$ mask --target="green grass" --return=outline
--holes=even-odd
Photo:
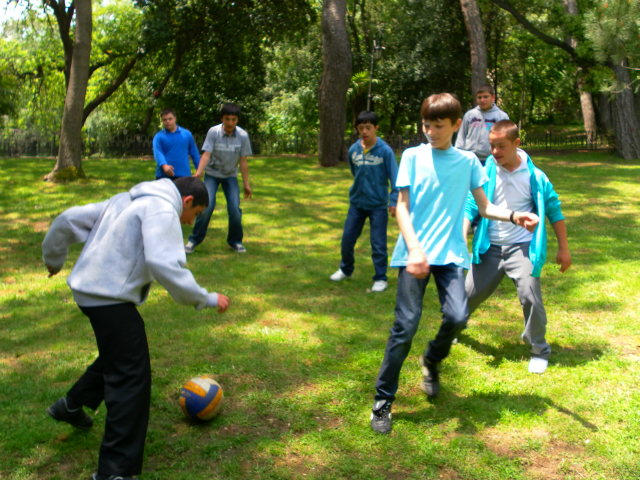
[[[225,315],[178,306],[157,284],[140,310],[146,321],[153,368],[152,405],[142,480],[159,479],[635,479],[640,478],[640,336],[638,332],[640,165],[593,152],[555,157],[535,156],[534,161],[549,175],[562,199],[574,264],[563,276],[553,262],[557,245],[550,228],[549,262],[543,272],[543,291],[549,319],[548,337],[554,352],[545,375],[527,373],[528,351],[521,341],[522,316],[513,285],[507,280],[470,320],[469,327],[443,365],[441,395],[428,402],[418,388],[420,377],[417,357],[440,324],[439,306],[434,285],[428,286],[422,323],[402,372],[392,434],[384,437],[370,431],[369,416],[375,381],[393,316],[397,275],[391,269],[389,290],[381,294],[366,293],[373,275],[367,226],[356,249],[357,269],[351,281],[336,285],[327,278],[339,266],[339,246],[352,178],[346,166],[323,170],[314,158],[276,157],[250,159],[254,199],[243,202],[246,255],[237,255],[226,246],[226,210],[221,192],[207,238],[187,264],[203,287],[229,295],[233,304]],[[98,352],[89,323],[75,305],[65,281],[81,246],[72,247],[65,269],[51,280],[46,277],[40,246],[50,222],[67,207],[103,200],[153,176],[153,163],[130,160],[89,160],[84,167],[89,181],[65,185],[44,184],[40,179],[54,166],[50,159],[0,159],[0,412],[0,478],[13,480],[87,478],[95,469],[105,414],[104,405],[96,412],[94,428],[87,434],[51,420],[43,410],[69,388]],[[178,399],[181,383],[202,373],[214,376],[226,392],[223,413],[208,425],[191,425],[179,410]],[[399,229],[390,221],[389,246],[394,245]]]

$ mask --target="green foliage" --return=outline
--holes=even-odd
[[[442,317],[434,282],[426,289],[421,324],[403,368],[393,414],[394,432],[386,437],[370,431],[369,418],[376,378],[393,319],[397,274],[391,269],[388,290],[380,294],[367,293],[373,272],[367,225],[355,250],[357,271],[348,283],[335,284],[327,278],[339,265],[341,235],[353,178],[347,166],[320,170],[316,158],[251,158],[254,198],[242,203],[247,255],[237,255],[226,246],[227,213],[221,192],[206,241],[188,259],[188,267],[203,287],[230,295],[232,304],[225,315],[178,306],[157,283],[140,311],[145,320],[153,374],[150,421],[141,480],[287,480],[458,479],[527,480],[538,478],[636,480],[640,469],[640,401],[639,268],[640,166],[603,153],[532,157],[554,182],[566,219],[574,266],[562,275],[553,261],[557,247],[550,228],[548,262],[543,271],[542,290],[549,320],[547,338],[553,349],[549,368],[542,376],[527,373],[528,347],[521,342],[522,312],[513,283],[506,278],[491,297],[472,315],[468,328],[441,367],[442,390],[438,399],[429,402],[417,387],[422,377],[416,356],[436,334]],[[63,272],[49,279],[41,259],[41,243],[52,220],[68,207],[101,201],[153,177],[154,163],[117,159],[91,160],[84,165],[88,181],[55,185],[40,180],[53,166],[52,160],[0,158],[0,336],[0,406],[4,425],[0,430],[0,477],[12,480],[88,479],[95,472],[106,412],[103,404],[93,413],[94,429],[84,433],[50,419],[43,410],[66,391],[98,354],[89,321],[75,305],[65,281],[82,248],[73,245]],[[202,373],[213,375],[225,391],[222,414],[210,424],[189,424],[180,410],[178,399],[181,383]],[[392,246],[400,232],[390,220],[388,242]],[[185,240],[192,229],[184,226]]]
[[[585,15],[584,20],[587,38],[593,43],[596,57],[602,62],[614,61],[619,62],[626,57],[632,65],[640,66],[640,27],[637,20],[640,16],[640,0],[596,0],[594,8]]]

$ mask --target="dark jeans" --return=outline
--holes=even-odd
[[[354,250],[357,240],[361,234],[367,218],[369,218],[370,224],[370,240],[372,251],[372,259],[375,270],[374,281],[381,280],[387,281],[387,265],[388,261],[387,246],[387,237],[388,211],[386,207],[381,209],[369,210],[364,210],[350,205],[345,223],[341,246],[341,252],[342,258],[340,266],[341,270],[347,275],[351,275],[354,270]]]
[[[243,231],[241,222],[242,214],[237,177],[218,178],[205,174],[204,183],[207,189],[209,196],[209,205],[196,219],[192,233],[188,239],[196,245],[199,245],[205,238],[211,217],[215,207],[216,201],[216,196],[219,185],[221,185],[227,202],[228,222],[228,230],[227,243],[231,246],[242,243],[243,237]]]
[[[438,363],[448,356],[453,341],[465,327],[468,319],[468,309],[465,288],[465,279],[462,268],[452,264],[442,266],[431,265],[429,276],[424,279],[417,279],[406,271],[404,267],[399,269],[397,295],[395,313],[396,319],[389,336],[382,365],[377,379],[375,400],[386,400],[393,403],[398,387],[400,370],[410,350],[413,338],[417,331],[422,312],[424,293],[430,277],[434,276],[441,306],[442,322],[436,338],[430,342],[423,355],[433,364]]]
[[[135,306],[129,303],[99,307],[79,307],[90,320],[97,340],[99,356],[69,391],[67,396],[74,404],[87,406],[94,411],[104,399],[107,411],[105,431],[100,449],[98,471],[100,475],[132,476],[141,473],[144,448],[149,416],[151,385],[151,373],[149,353],[144,323]]]

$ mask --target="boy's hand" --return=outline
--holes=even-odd
[[[46,267],[49,273],[48,278],[50,278],[58,273],[58,271],[56,271],[51,267],[47,265],[46,266]]]
[[[245,185],[243,188],[244,192],[244,198],[247,199],[251,199],[252,197],[252,191],[249,185]]]
[[[531,232],[533,232],[538,224],[540,219],[536,214],[532,213],[519,212],[515,212],[514,216],[514,220],[516,224],[526,229]]]
[[[222,294],[218,293],[218,313],[223,313],[228,309],[230,305],[230,301],[228,297]]]
[[[430,271],[428,262],[427,258],[425,254],[421,248],[415,248],[410,250],[407,262],[406,271],[418,279],[422,279],[427,277]]]
[[[560,265],[560,272],[563,273],[570,268],[572,262],[570,253],[568,249],[560,249],[557,254],[556,258],[556,262]]]
[[[389,206],[388,209],[390,215],[395,218],[396,216],[396,207]]]
[[[161,166],[165,174],[171,177],[175,176],[174,175],[174,167],[170,165],[166,164]]]

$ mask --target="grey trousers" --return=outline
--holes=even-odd
[[[505,246],[499,246],[491,245],[488,251],[480,257],[481,264],[472,264],[465,281],[465,288],[468,298],[468,306],[470,315],[476,310],[479,305],[492,295],[506,274],[515,284],[524,315],[524,330],[522,334],[522,340],[531,347],[531,356],[548,359],[551,353],[550,345],[545,340],[547,319],[542,297],[539,278],[531,276],[533,266],[529,258],[529,242]]]

